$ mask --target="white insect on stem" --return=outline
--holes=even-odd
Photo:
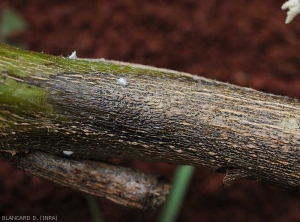
[[[72,54],[67,58],[72,59],[77,59],[76,51],[72,52]]]
[[[285,23],[287,24],[291,22],[300,12],[300,0],[289,0],[285,2],[282,6],[282,10],[284,10],[288,9],[287,13],[287,17]]]
[[[68,156],[72,155],[74,152],[72,151],[63,151],[64,154]]]
[[[117,81],[118,84],[125,86],[127,85],[127,80],[124,78],[119,78]]]

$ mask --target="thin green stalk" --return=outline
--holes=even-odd
[[[182,205],[185,195],[190,183],[195,167],[189,166],[178,166],[176,170],[173,181],[173,187],[166,202],[158,219],[158,222],[171,222],[175,221]]]
[[[104,221],[101,215],[99,210],[99,206],[97,202],[95,197],[90,195],[85,195],[86,200],[91,214],[93,219],[92,221],[95,222],[104,222]]]

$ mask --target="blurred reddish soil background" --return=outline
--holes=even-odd
[[[266,92],[300,99],[300,46],[298,42],[300,35],[300,17],[296,18],[291,25],[285,26],[285,13],[280,9],[284,1],[270,0],[237,0],[223,1],[181,0],[177,1],[159,0],[140,1],[134,0],[123,1],[69,0],[62,1],[56,0],[49,1],[33,0],[0,0],[0,9],[8,6],[16,11],[28,21],[29,30],[13,37],[25,41],[28,49],[58,55],[69,56],[75,49],[79,57],[103,58],[138,63],[188,72],[210,78],[252,88]],[[204,169],[197,169],[178,219],[182,221],[300,221],[300,193],[284,191],[278,188],[251,181],[241,181],[223,189],[221,185],[223,175]],[[84,196],[80,193],[25,174],[1,162],[0,167],[0,215],[58,215],[58,221],[90,221],[91,217]],[[123,207],[99,198],[100,209],[106,221],[155,221],[160,211],[140,211]],[[140,169],[146,172],[161,174],[171,179],[174,167],[166,164],[147,164],[134,161],[120,161],[125,165]]]

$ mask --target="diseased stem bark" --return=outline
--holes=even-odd
[[[0,50],[0,115],[1,149],[19,152],[26,150],[40,150],[54,154],[63,155],[63,150],[70,150],[75,153],[71,156],[97,160],[114,157],[131,158],[149,161],[156,161],[197,166],[205,166],[226,173],[225,182],[241,179],[249,179],[258,180],[288,189],[300,189],[300,104],[298,100],[268,94],[179,72],[132,64],[98,60],[75,60],[19,50],[1,45]]]
[[[7,161],[14,166],[31,174],[80,191],[93,195],[106,198],[116,203],[129,207],[141,209],[154,209],[161,205],[165,200],[171,186],[157,176],[153,175],[148,175],[127,168],[100,162],[62,158],[55,155],[49,154],[39,151],[33,151],[27,155],[21,154],[15,155],[13,156],[4,152],[0,153],[0,159]]]

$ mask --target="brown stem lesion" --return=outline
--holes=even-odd
[[[230,168],[238,171],[228,172],[225,181],[233,181],[237,178],[248,178],[248,175],[255,175],[255,179],[292,190],[300,189],[300,172],[299,157],[300,135],[300,101],[289,98],[277,96],[180,72],[133,64],[110,61],[76,60],[21,50],[7,46],[0,45],[0,101],[0,118],[10,114],[9,123],[0,120],[0,148],[18,152],[28,149],[32,151],[43,151],[56,155],[62,154],[65,149],[73,151],[72,157],[83,159],[91,159],[100,161],[106,158],[115,158],[137,159],[145,161],[156,161],[182,165],[203,166],[216,170]],[[126,78],[126,85],[118,83],[119,78]],[[247,171],[247,175],[242,174],[242,170]],[[19,114],[17,119],[12,114]]]
[[[141,209],[155,209],[165,201],[171,186],[163,179],[157,175],[148,175],[138,171],[123,167],[97,161],[77,160],[59,156],[39,151],[32,151],[29,153],[13,153],[9,151],[0,151],[0,159],[4,160],[10,163],[14,166],[30,174],[59,184],[89,194],[99,197],[103,197],[119,204],[129,207]]]

